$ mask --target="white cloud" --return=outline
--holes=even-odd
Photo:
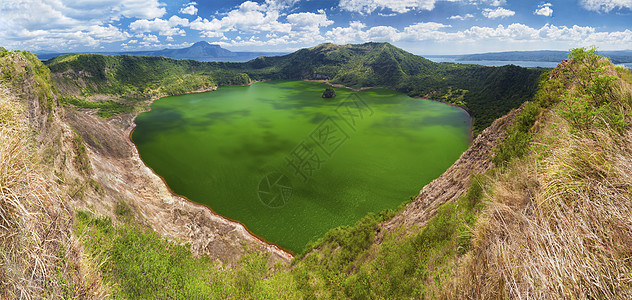
[[[158,0],[124,0],[120,1],[112,1],[115,2],[120,2],[121,15],[130,18],[142,18],[147,19],[151,18],[162,17],[166,13],[166,9],[162,7],[164,4],[159,3]],[[79,3],[83,2],[94,3],[94,1],[80,1],[70,0],[69,2]],[[111,1],[109,4],[112,5]]]
[[[247,1],[220,17],[209,19],[199,17],[188,25],[191,29],[200,31],[202,36],[212,38],[218,38],[223,41],[224,45],[243,46],[252,46],[309,43],[313,43],[324,40],[319,29],[330,25],[334,22],[329,20],[324,10],[319,10],[315,13],[311,12],[292,13],[285,17],[286,22],[282,22],[278,19],[282,16],[282,11],[289,8],[297,2],[297,0],[268,0],[263,3]],[[226,34],[232,34],[237,32],[242,38],[237,37],[231,41],[227,38]],[[267,40],[260,40],[256,36],[266,36]],[[243,34],[252,34],[251,38],[244,38]]]
[[[238,8],[230,11],[223,18],[214,18],[210,21],[199,17],[189,25],[192,29],[202,31],[202,36],[213,37],[217,37],[222,36],[224,32],[230,31],[253,32],[271,31],[274,32],[284,32],[288,33],[291,29],[292,25],[288,23],[280,23],[278,20],[280,14],[276,7],[287,5],[286,2],[276,2],[268,4],[268,2],[260,4],[250,1],[245,1]]]
[[[399,31],[395,28],[390,26],[377,26],[371,28],[365,32],[364,32],[363,36],[364,40],[369,41],[387,41],[391,42],[399,39],[399,35],[400,35]]]
[[[201,31],[202,37],[223,37],[222,25],[219,20],[215,19],[211,21],[199,17],[190,23],[190,28],[196,30]]]
[[[544,3],[546,4],[538,5],[538,10],[537,8],[534,12],[535,15],[547,16],[548,17],[552,16],[553,12],[553,9],[551,8],[552,4],[550,3]]]
[[[489,1],[485,1],[489,3],[489,5],[494,6],[501,6],[506,4],[506,0],[493,0]]]
[[[195,2],[192,2],[185,4],[184,7],[179,10],[180,13],[191,15],[196,15],[198,11],[198,10],[195,6],[198,4]]]
[[[123,41],[129,38],[129,34],[122,32],[117,28],[111,25],[105,26],[91,25],[83,28],[82,30],[69,32],[65,31],[58,31],[34,30],[32,31],[24,29],[17,32],[23,40],[27,40],[30,47],[34,49],[45,49],[62,50],[79,46],[85,46],[94,47],[98,46],[102,43],[107,43]],[[17,42],[13,42],[13,45],[20,46],[22,40]],[[3,33],[0,33],[0,40],[3,39]]]
[[[430,40],[435,39],[442,40],[448,38],[451,34],[443,32],[442,29],[451,27],[452,26],[434,22],[421,22],[419,23],[413,24],[404,28],[403,34],[399,37],[404,40],[408,40],[412,41],[419,40]]]
[[[548,24],[539,28],[535,28],[519,23],[514,23],[506,26],[486,27],[474,26],[465,30],[451,31],[449,25],[432,22],[421,22],[408,26],[401,30],[388,26],[379,26],[368,28],[361,22],[353,22],[347,27],[335,27],[328,31],[325,35],[327,41],[341,44],[350,43],[360,43],[368,41],[407,43],[419,44],[422,40],[424,44],[433,43],[449,43],[450,47],[464,47],[458,45],[475,45],[479,47],[486,45],[514,45],[529,45],[533,48],[540,48],[542,44],[553,45],[565,49],[596,44],[602,47],[619,48],[632,42],[632,30],[613,32],[597,32],[595,28],[588,26],[557,26]]]
[[[499,7],[495,9],[493,9],[487,8],[482,11],[482,14],[486,17],[490,19],[502,18],[509,17],[515,15],[515,12],[504,8]]]
[[[452,26],[434,22],[422,22],[410,25],[401,30],[395,28],[390,26],[378,26],[369,28],[365,30],[366,25],[356,21],[350,23],[349,27],[344,28],[340,27],[333,28],[325,34],[328,40],[332,42],[341,44],[348,43],[372,41],[381,42],[414,41],[441,39],[445,39],[445,35],[453,35],[439,30]]]
[[[341,0],[339,4],[340,9],[352,12],[365,13],[369,14],[376,10],[388,9],[397,13],[405,13],[411,10],[425,10],[430,11],[435,8],[435,3],[441,0]],[[445,1],[458,1],[456,0],[442,0]]]
[[[332,29],[325,33],[326,38],[330,41],[339,44],[344,44],[352,42],[357,42],[362,40],[362,35],[365,33],[361,30],[367,26],[361,22],[357,21],[351,21],[348,27],[336,27]]]
[[[300,1],[301,0],[266,0],[265,3],[269,9],[274,10],[281,10],[286,9],[291,7]]]
[[[166,12],[164,5],[155,0],[118,0],[106,1],[84,0],[1,0],[0,5],[0,24],[2,28],[0,32],[0,43],[11,47],[35,50],[39,49],[68,50],[74,47],[86,46],[93,47],[99,46],[103,43],[109,43],[124,40],[129,35],[110,23],[125,17],[130,18],[142,18],[146,19],[162,17]]]
[[[320,11],[318,14],[306,12],[291,14],[286,17],[287,21],[292,25],[292,30],[306,30],[314,32],[319,32],[321,27],[325,27],[330,25],[334,23],[334,22],[328,19],[324,11]]]
[[[156,35],[148,34],[146,35],[141,35],[140,38],[142,38],[142,42],[140,43],[148,43],[146,44],[153,43],[158,43],[159,41],[158,37]]]
[[[161,35],[166,36],[181,35],[185,35],[185,31],[177,26],[188,26],[190,22],[186,19],[173,15],[172,17],[167,20],[157,18],[153,20],[138,20],[130,23],[129,27],[132,31],[139,32],[157,32]]]
[[[462,16],[460,15],[455,15],[448,18],[448,19],[453,20],[465,20],[470,19],[474,17],[475,16],[471,14],[467,14]]]
[[[607,13],[613,10],[618,9],[622,9],[626,8],[632,10],[632,0],[581,0],[580,2],[583,7],[588,10],[592,11],[601,12],[605,12]]]

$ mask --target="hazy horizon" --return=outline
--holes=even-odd
[[[512,52],[526,52],[549,51],[557,51],[568,52],[572,49],[557,50],[549,49],[542,49],[524,50],[517,49],[513,50],[492,51],[451,54],[425,54],[429,56],[453,56],[477,54],[499,53]],[[67,51],[70,52],[100,52],[105,53],[110,52],[114,53],[121,52],[132,52],[155,51],[170,49],[183,49],[193,46],[191,45],[187,46],[181,47],[173,47],[153,48],[134,50],[116,49],[108,51],[101,49],[97,49],[78,51]],[[238,50],[233,50],[228,47],[217,44],[207,42],[212,45],[217,45],[224,49],[235,52],[250,52],[289,53],[295,51],[253,50],[246,49]],[[33,53],[64,53],[64,51],[58,51],[47,49],[42,49],[40,50],[34,50]],[[617,50],[603,49],[599,48],[599,52],[620,51],[632,51],[632,48],[628,49]],[[317,44],[305,47],[303,48],[308,48],[320,45],[325,43]],[[360,44],[374,42],[372,41],[367,41],[353,44]],[[32,51],[28,49],[12,49],[15,50],[23,50]],[[414,54],[423,55],[423,53],[416,53],[409,51]],[[200,42],[205,42],[207,41],[197,41]],[[192,44],[198,43],[196,41]]]
[[[546,50],[566,51],[571,48],[594,45],[603,50],[632,50],[632,32],[629,27],[632,2],[625,0],[531,1],[503,0],[408,0],[404,1],[366,0],[311,1],[303,0],[276,0],[254,1],[231,0],[212,3],[177,0],[120,0],[104,2],[84,0],[7,0],[0,2],[0,24],[4,29],[0,34],[0,47],[32,51],[79,52],[111,52],[152,50],[187,47],[198,41],[207,41],[232,51],[275,52],[289,52],[327,42],[341,44],[370,42],[387,42],[415,54],[432,55],[448,55],[511,51]]]

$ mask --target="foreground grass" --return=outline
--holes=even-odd
[[[110,218],[104,217],[96,217],[82,210],[77,213],[75,231],[83,238],[83,242],[92,259],[98,261],[104,278],[109,284],[113,296],[126,299],[246,299],[294,298],[296,287],[292,286],[292,280],[287,273],[277,272],[278,267],[268,265],[268,258],[254,251],[244,255],[240,261],[234,264],[224,264],[218,260],[214,262],[207,257],[193,257],[189,247],[166,240],[153,231],[133,223],[131,217],[126,216],[127,210],[118,208],[119,219],[128,221],[115,226]]]
[[[490,179],[491,189],[487,199],[487,207],[474,228],[473,247],[455,277],[456,286],[451,292],[461,297],[502,298],[630,299],[632,295],[632,224],[632,132],[629,127],[632,108],[632,83],[629,70],[617,67],[596,55],[593,50],[577,49],[571,53],[568,65],[554,70],[541,86],[537,104],[541,113],[530,129],[513,131],[517,135],[522,134],[524,138],[506,141],[506,146],[499,150],[521,154],[505,160],[505,167],[498,170]],[[527,150],[517,151],[522,144]]]
[[[372,248],[378,224],[394,215],[396,211],[387,210],[379,214],[370,214],[352,226],[340,227],[332,230],[324,237],[307,248],[304,254],[297,257],[291,266],[283,265],[270,265],[267,258],[259,253],[249,252],[238,262],[230,264],[210,260],[206,257],[193,257],[188,246],[167,241],[151,230],[132,223],[133,218],[127,216],[124,204],[117,211],[123,223],[115,225],[110,218],[92,216],[89,212],[77,212],[75,232],[81,237],[89,255],[101,265],[100,269],[114,296],[130,299],[158,298],[197,299],[312,299],[335,298],[370,299],[396,299],[438,295],[439,288],[454,271],[454,260],[467,252],[471,235],[470,228],[476,219],[476,214],[482,207],[480,201],[483,190],[482,177],[475,177],[468,193],[457,202],[444,205],[426,227],[417,234],[400,239],[400,233],[389,234],[378,249]]]
[[[35,138],[27,118],[28,113],[37,113],[38,111],[27,112],[24,108],[28,102],[39,106],[39,112],[51,114],[55,112],[55,102],[52,93],[48,69],[44,66],[30,53],[18,51],[8,51],[0,46],[0,299],[48,299],[99,298],[105,295],[102,285],[93,274],[94,269],[92,265],[82,259],[79,245],[72,232],[73,214],[71,209],[63,199],[64,192],[51,178],[50,171],[41,164],[41,158],[37,153]]]

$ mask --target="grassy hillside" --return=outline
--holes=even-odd
[[[473,177],[469,191],[456,202],[444,204],[426,226],[415,232],[387,232],[380,243],[376,245],[377,225],[397,213],[392,211],[369,215],[355,225],[333,229],[294,260],[290,267],[267,265],[265,256],[250,254],[235,265],[225,266],[199,258],[192,258],[183,247],[163,241],[153,233],[127,225],[116,227],[108,220],[80,213],[78,229],[94,238],[87,244],[92,254],[105,260],[103,271],[117,287],[117,295],[131,298],[176,295],[185,291],[212,298],[363,299],[458,298],[516,298],[533,296],[539,298],[627,298],[632,295],[630,253],[632,225],[632,181],[630,177],[632,154],[632,131],[630,127],[632,106],[632,74],[582,48],[573,52],[569,63],[561,65],[542,79],[535,101],[526,104],[496,154],[497,167],[488,173]],[[157,274],[152,281],[144,280],[144,274]],[[140,250],[128,245],[144,245]]]
[[[56,93],[50,78],[50,72],[33,54],[19,51],[8,51],[0,47],[0,132],[0,299],[63,299],[105,296],[99,277],[94,275],[98,268],[84,258],[77,238],[73,233],[73,211],[69,204],[68,196],[54,178],[49,166],[41,162],[45,160],[42,150],[47,148],[40,135],[51,133],[57,110]],[[75,159],[74,155],[64,156],[70,165]],[[55,144],[57,150],[64,147],[59,144]]]
[[[379,232],[381,223],[398,213],[393,211],[371,214],[351,226],[333,229],[294,260],[290,266],[269,263],[266,254],[247,252],[240,261],[230,264],[191,255],[190,247],[165,240],[134,217],[131,209],[123,200],[115,205],[115,219],[96,216],[86,211],[73,212],[68,205],[69,196],[39,154],[28,107],[39,107],[45,119],[56,120],[57,93],[45,68],[31,54],[0,49],[0,72],[4,79],[0,87],[0,209],[0,231],[0,298],[13,298],[26,294],[34,298],[75,298],[112,296],[118,298],[315,299],[506,298],[546,298],[611,299],[632,297],[632,176],[632,74],[585,49],[574,50],[567,61],[542,77],[533,101],[525,105],[495,155],[496,168],[485,174],[473,176],[468,192],[456,201],[444,204],[422,229],[410,231]],[[59,145],[60,151],[68,151],[69,166],[81,161],[82,141],[69,133],[70,144]],[[493,68],[497,82],[490,82],[487,90],[502,94],[502,88],[517,78],[501,79],[515,73],[508,68],[505,74],[502,68]],[[466,66],[454,66],[452,72],[478,72]],[[114,63],[104,76],[117,81]],[[137,92],[139,86],[130,84],[129,89]]]
[[[474,118],[474,130],[477,134],[494,120],[533,97],[542,69],[527,69],[515,66],[491,67],[473,65],[445,64],[434,63],[386,43],[368,43],[357,45],[344,45],[324,44],[314,47],[300,50],[288,55],[275,57],[260,57],[245,63],[230,63],[202,62],[151,57],[113,56],[86,54],[62,56],[47,62],[61,91],[69,98],[76,97],[80,98],[96,94],[122,95],[128,99],[144,99],[162,95],[178,94],[207,87],[234,84],[248,84],[251,80],[286,80],[319,79],[355,88],[368,87],[386,87],[415,96],[425,97],[461,106],[468,110]],[[76,100],[70,104],[82,105]],[[136,102],[126,101],[130,106]]]
[[[127,55],[117,56],[112,56],[89,54],[78,54],[58,57],[47,63],[52,72],[59,76],[61,82],[80,89],[81,95],[85,96],[97,93],[119,95],[129,99],[145,99],[161,95],[179,94],[211,86],[233,84],[246,84],[251,83],[247,75],[235,73],[227,70],[219,63],[206,63],[188,60],[177,60],[160,57],[140,57]]]
[[[542,81],[536,99],[523,113],[523,122],[515,126],[499,150],[498,162],[503,166],[490,176],[487,205],[473,231],[472,250],[463,260],[455,278],[455,290],[465,296],[524,298],[626,299],[632,297],[631,264],[632,210],[631,149],[632,76],[628,69],[613,66],[610,62],[594,54],[594,50],[577,49],[571,53],[569,62],[561,64]]]

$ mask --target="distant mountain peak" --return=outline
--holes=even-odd
[[[221,48],[221,46],[213,44],[211,44],[205,41],[201,41],[194,43],[190,48],[196,47],[197,48]]]

